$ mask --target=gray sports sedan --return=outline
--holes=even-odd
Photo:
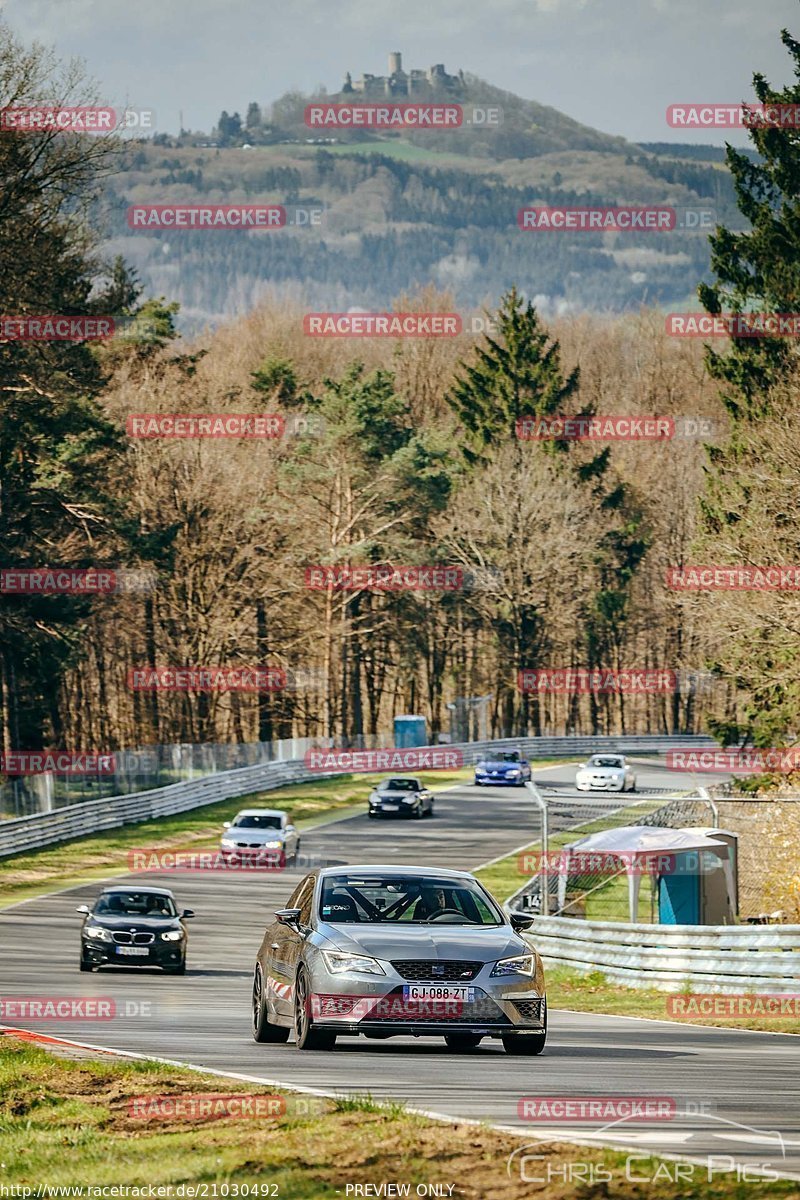
[[[258,1042],[286,1042],[293,1027],[298,1050],[332,1050],[338,1036],[443,1036],[451,1050],[470,1050],[487,1037],[500,1038],[507,1053],[535,1056],[545,1048],[547,1020],[544,976],[541,958],[523,935],[535,918],[519,912],[508,917],[482,885],[468,873],[433,868],[369,865],[329,867],[307,874],[267,929],[256,959],[253,987],[253,1038]]]

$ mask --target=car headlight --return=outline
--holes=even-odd
[[[416,803],[418,799],[418,795],[412,795],[414,796],[403,797],[402,803],[411,804]]]
[[[514,778],[519,776],[521,772],[517,769],[512,770],[508,770],[507,774],[509,778]]]
[[[521,975],[530,976],[534,974],[534,956],[530,955],[523,955],[500,960],[495,965],[491,973],[491,977]]]
[[[365,973],[379,975],[385,975],[385,971],[376,959],[368,956],[344,952],[323,950],[321,954],[330,973]]]
[[[236,848],[236,841],[232,839],[223,838],[221,842],[221,846],[228,848]]]
[[[161,933],[162,940],[169,941],[178,941],[182,939],[183,935],[183,931],[179,929],[175,930],[169,930]]]
[[[271,840],[273,841],[268,841],[261,844],[261,848],[266,849],[276,849],[281,847],[283,843],[279,840]]]
[[[108,942],[113,941],[109,931],[103,927],[90,925],[85,928],[84,931],[85,936],[92,937]]]

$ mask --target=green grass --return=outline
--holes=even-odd
[[[554,1007],[614,1015],[644,1017],[665,1020],[675,1020],[666,1008],[670,993],[654,989],[628,988],[610,980],[599,971],[582,973],[570,968],[550,966],[546,970],[548,1003]],[[800,1018],[788,1018],[762,1019],[746,1017],[727,1019],[697,1016],[687,1020],[687,1024],[699,1024],[727,1028],[737,1028],[780,1033],[800,1034]],[[689,989],[683,994],[690,994]]]
[[[407,1111],[400,1104],[379,1105],[369,1097],[335,1100],[304,1096],[149,1062],[59,1056],[16,1038],[0,1035],[0,1156],[4,1183],[18,1188],[100,1186],[156,1187],[206,1184],[206,1196],[235,1195],[234,1186],[257,1185],[284,1200],[328,1200],[354,1194],[353,1185],[373,1184],[386,1180],[409,1185],[409,1194],[417,1195],[417,1186],[439,1184],[442,1194],[465,1200],[531,1200],[531,1184],[505,1168],[510,1156],[526,1141],[482,1125],[436,1122]],[[556,1126],[551,1141],[536,1148],[543,1158],[537,1167],[549,1169],[557,1182],[534,1190],[538,1200],[562,1200],[574,1196],[613,1196],[618,1200],[642,1200],[641,1185],[625,1180],[625,1153],[610,1149],[574,1147],[559,1141]],[[135,1097],[168,1097],[185,1105],[192,1093],[282,1098],[286,1111],[256,1119],[220,1116],[189,1120],[171,1113],[145,1119],[132,1115],[131,1103]],[[702,1200],[738,1200],[743,1196],[800,1200],[799,1185],[789,1182],[749,1183],[745,1193],[731,1172],[707,1182],[705,1170],[698,1167],[691,1186],[676,1189],[661,1159],[647,1160],[650,1173],[661,1172],[647,1189],[648,1200],[671,1200],[677,1194]],[[565,1166],[586,1169],[587,1164],[611,1173],[614,1189],[563,1188]],[[516,1108],[516,1097],[509,1097],[510,1110]]]
[[[224,820],[230,820],[241,808],[259,806],[285,808],[300,831],[365,811],[367,795],[381,775],[349,775],[288,786],[216,803],[183,813],[138,823],[74,840],[33,852],[0,860],[0,908],[46,893],[128,872],[128,851],[141,848],[188,848],[200,850],[218,848]],[[420,777],[433,790],[471,779],[471,769],[464,768],[458,771],[423,773]]]

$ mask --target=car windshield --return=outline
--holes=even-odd
[[[418,785],[416,779],[402,778],[392,778],[380,785],[381,790],[401,791],[412,792],[418,790]]]
[[[281,816],[270,814],[247,814],[237,816],[232,823],[232,827],[241,828],[278,829],[282,828],[282,820]]]
[[[510,763],[518,763],[520,760],[518,752],[513,751],[511,752],[503,752],[499,757],[499,761]]]
[[[166,917],[173,918],[178,915],[172,898],[166,894],[134,892],[114,892],[101,895],[94,908],[94,915],[113,916]]]
[[[324,921],[337,924],[364,923],[404,923],[417,924],[438,922],[450,924],[496,926],[503,923],[499,912],[474,880],[400,875],[365,876],[352,874],[332,876],[323,880],[320,904],[320,916]]]
[[[590,765],[594,767],[621,768],[623,764],[622,760],[618,757],[604,756],[594,756],[590,761]]]

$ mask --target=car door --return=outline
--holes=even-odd
[[[291,1017],[293,1012],[294,983],[298,958],[303,941],[299,933],[291,927],[276,921],[271,928],[267,960],[267,991],[270,1006],[278,1013],[285,1017]],[[301,908],[309,914],[316,876],[308,876],[302,880],[286,903],[286,908]]]

